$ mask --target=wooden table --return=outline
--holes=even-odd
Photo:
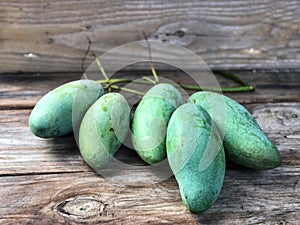
[[[102,222],[108,224],[255,224],[299,224],[300,218],[300,118],[300,73],[287,71],[235,71],[241,78],[256,87],[255,92],[235,93],[226,94],[242,103],[251,112],[263,129],[278,148],[283,159],[282,166],[268,171],[255,171],[228,163],[223,189],[217,201],[211,209],[197,215],[191,213],[186,210],[181,201],[177,184],[173,177],[157,183],[129,185],[118,185],[111,183],[91,170],[84,162],[82,158],[72,135],[46,140],[35,137],[30,131],[28,125],[28,117],[32,108],[39,98],[51,89],[68,81],[78,79],[82,76],[78,73],[50,74],[5,74],[0,76],[0,182],[0,224],[89,224]],[[126,151],[122,148],[117,155],[118,159],[141,166],[145,165],[133,151]],[[169,78],[175,78],[179,81],[185,80],[183,75],[166,73]],[[220,84],[224,86],[229,85],[228,81],[220,78]],[[127,171],[132,174],[131,179],[135,179],[135,171]]]
[[[62,1],[36,0],[1,0],[0,5],[0,224],[91,224],[95,223],[118,224],[285,224],[300,224],[300,33],[299,0],[266,0],[262,1],[244,0],[229,1],[225,0],[109,0]],[[173,177],[157,183],[128,185],[117,185],[111,183],[91,170],[84,162],[72,135],[46,140],[35,137],[28,128],[28,116],[35,103],[48,91],[66,82],[81,78],[83,71],[101,54],[120,45],[144,39],[143,30],[149,39],[180,45],[193,51],[213,69],[234,70],[245,81],[256,86],[255,92],[235,93],[225,93],[247,107],[266,133],[278,148],[283,159],[282,166],[269,171],[254,171],[228,163],[223,188],[219,198],[211,209],[197,215],[189,213],[182,204],[177,184]],[[134,151],[123,148],[115,156],[126,163],[142,166],[136,171],[125,171],[133,182],[137,173],[143,176],[143,164]],[[159,75],[165,75],[177,82],[186,82],[186,77],[178,72],[159,71]],[[127,71],[119,75],[136,77],[142,73]],[[219,77],[221,86],[231,86],[230,82]]]

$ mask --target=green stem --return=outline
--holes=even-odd
[[[110,85],[118,83],[129,83],[134,82],[132,83],[147,84],[153,84],[154,81],[150,79],[152,81],[150,82],[151,81],[135,80],[124,78],[117,78],[115,79],[101,80],[97,80],[97,82],[104,85],[106,84]]]
[[[135,94],[143,96],[144,94],[144,93],[131,89],[123,87],[120,87],[116,85],[111,85],[110,88],[111,88],[124,91]]]
[[[118,79],[109,79],[101,80],[97,80],[98,83],[103,84],[110,84],[108,85],[119,83],[128,83],[133,81],[131,79],[123,78],[118,78],[120,79],[116,78]]]
[[[156,82],[157,84],[159,81],[159,79],[157,75],[156,71],[152,62],[152,60],[151,58],[150,65],[150,66],[152,74],[153,75]]]
[[[245,92],[252,91],[256,88],[253,87],[255,86],[249,85],[245,86],[235,87],[221,88],[222,92]]]
[[[233,73],[227,71],[219,70],[213,70],[212,72],[217,74],[222,75],[222,76],[232,80],[244,86],[245,86],[249,85],[243,81]]]
[[[144,93],[131,89],[117,86],[116,83],[126,83],[133,82],[143,84],[151,84],[155,85],[160,82],[152,61],[151,50],[148,40],[147,36],[143,33],[148,46],[151,71],[155,81],[146,76],[142,78],[146,81],[138,80],[134,80],[125,78],[113,79],[109,79],[99,59],[97,58],[95,60],[99,68],[101,73],[105,80],[98,80],[97,82],[101,83],[106,89],[110,90],[110,88],[121,90],[140,95],[144,95]],[[254,87],[241,80],[240,78],[233,73],[227,71],[219,70],[213,70],[214,73],[221,75],[236,82],[243,86],[233,87],[218,88],[210,87],[204,87],[193,85],[186,85],[172,84],[176,87],[181,87],[185,89],[191,90],[204,91],[202,90],[213,91],[232,92],[253,91]],[[84,73],[85,77],[87,75]]]
[[[143,79],[153,84],[154,85],[156,85],[157,81],[153,81],[151,78],[143,76]]]
[[[105,80],[109,80],[109,79],[100,61],[97,57],[96,60],[95,60],[99,68],[101,73],[105,79]]]
[[[250,91],[254,90],[253,86],[248,85],[246,86],[230,87],[220,88],[208,87],[204,87],[192,85],[177,85],[179,86],[180,86],[185,89],[199,91],[211,91],[228,92],[241,92]],[[174,85],[174,86],[178,86],[176,85]]]
[[[209,87],[203,87],[195,85],[173,84],[173,86],[177,87],[181,87],[188,90],[203,91],[213,91],[232,92],[240,92],[253,91],[254,89],[254,87],[250,85],[234,87],[225,87],[221,88]],[[120,78],[121,79],[118,79],[100,80],[96,81],[104,85],[107,84],[109,88],[110,87],[114,89],[118,89],[121,90],[119,86],[114,85],[112,84],[121,83],[128,83],[133,82],[143,84],[153,84],[154,81],[149,78],[149,80],[147,79],[145,79],[145,81],[140,80],[124,79]],[[122,89],[125,90],[132,90],[129,92],[133,93],[134,90],[125,88]],[[142,95],[142,93],[137,91],[139,95]]]

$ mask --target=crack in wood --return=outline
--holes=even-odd
[[[92,42],[90,38],[89,37],[88,35],[86,38],[88,42],[88,46],[83,57],[81,61],[81,70],[84,71],[84,64],[87,57],[90,51],[90,49]]]

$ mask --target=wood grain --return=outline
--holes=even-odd
[[[264,171],[255,171],[237,166],[232,164],[228,164],[223,188],[220,197],[211,209],[197,215],[190,214],[184,207],[181,201],[177,184],[173,177],[158,183],[134,183],[130,185],[115,184],[108,181],[90,170],[82,160],[71,135],[50,140],[45,140],[34,137],[30,132],[27,123],[30,110],[0,110],[0,172],[0,224],[56,224],[60,223],[75,224],[105,223],[110,224],[213,224],[296,224],[299,220],[300,201],[299,197],[300,155],[298,147],[300,143],[300,102],[295,103],[280,103],[252,104],[246,105],[250,110],[262,128],[278,147],[283,159],[282,166],[272,170]],[[116,157],[130,164],[134,162],[140,165],[144,165],[136,155],[123,149]],[[148,176],[141,166],[140,171],[126,171],[126,178],[135,181],[138,176]]]
[[[78,79],[81,79],[82,74],[78,73],[69,73],[59,74],[54,73],[50,74],[8,74],[0,76],[0,109],[31,109],[42,96],[49,91],[67,82]],[[291,72],[274,72],[258,71],[254,72],[250,71],[234,71],[242,80],[256,87],[255,92],[241,93],[225,93],[226,95],[235,99],[241,103],[293,102],[300,100],[300,72],[295,71]],[[159,76],[166,78],[174,82],[184,84],[188,84],[192,83],[184,73],[180,71],[158,71]],[[149,71],[121,71],[114,75],[115,78],[125,78],[135,79],[151,75]],[[236,84],[217,75],[217,79],[221,87],[237,86]]]
[[[181,201],[177,184],[173,178],[154,184],[134,186],[123,186],[111,184],[101,177],[92,172],[82,173],[21,176],[12,176],[0,177],[0,190],[1,196],[5,196],[0,199],[1,207],[1,224],[23,224],[27,223],[40,224],[79,224],[103,223],[110,224],[130,224],[134,223],[143,224],[237,224],[296,224],[299,220],[300,201],[298,197],[300,188],[299,183],[300,167],[283,167],[272,170],[259,172],[248,170],[227,170],[223,188],[220,197],[211,209],[197,215],[193,215],[186,210]]]
[[[73,73],[69,74],[67,73],[62,75],[52,74],[25,74],[21,75],[17,74],[0,75],[0,108],[10,109],[13,108],[32,108],[36,103],[44,94],[53,89],[63,84],[73,80],[81,79],[82,75]]]
[[[229,2],[224,0],[204,1],[189,0],[185,1],[162,1],[156,0],[146,1],[130,0],[122,1],[77,1],[73,0],[61,1],[51,1],[45,0],[36,2],[32,0],[13,1],[3,0],[0,5],[0,73],[11,72],[58,72],[83,71],[93,60],[95,55],[99,55],[119,45],[143,39],[143,31],[152,39],[180,45],[188,48],[195,52],[206,61],[209,66],[213,68],[239,69],[268,68],[299,68],[300,62],[300,14],[299,0],[283,1],[279,0],[249,1],[238,0]],[[120,59],[126,57],[127,53],[123,52]]]
[[[248,93],[229,93],[225,94],[244,104],[279,150],[283,160],[281,166],[275,169],[264,171],[250,170],[228,162],[223,189],[216,203],[208,211],[195,215],[188,212],[182,204],[177,183],[173,177],[157,182],[141,182],[152,175],[147,168],[134,151],[123,146],[116,155],[117,159],[129,165],[136,166],[118,173],[108,179],[95,173],[84,163],[72,134],[58,138],[44,140],[36,137],[29,131],[28,120],[31,109],[40,97],[50,90],[66,82],[81,78],[81,73],[15,74],[0,75],[0,219],[0,224],[96,224],[100,223],[113,224],[249,224],[298,224],[300,220],[300,184],[299,180],[300,172],[300,76],[299,72],[238,71],[237,73],[243,80],[256,86],[256,91]],[[162,75],[176,82],[192,82],[180,71],[157,71]],[[144,73],[149,76],[149,71],[121,71],[115,76],[135,78]],[[220,86],[229,86],[235,84],[219,77]],[[108,168],[105,172],[111,172]]]
[[[278,169],[263,172],[227,170],[223,189],[219,198],[213,207],[207,212],[195,215],[189,213],[182,204],[177,185],[173,178],[156,184],[135,187],[115,185],[106,182],[103,178],[91,173],[58,174],[10,177],[1,177],[1,196],[6,196],[1,199],[1,217],[0,221],[4,224],[23,224],[27,223],[42,224],[79,224],[103,223],[112,224],[130,224],[134,223],[143,224],[241,224],[267,223],[272,224],[296,224],[299,219],[299,182],[295,180],[295,176],[299,176],[299,167],[297,172],[286,169]],[[273,180],[280,180],[279,183]]]
[[[60,138],[46,139],[36,138],[30,131],[28,125],[28,117],[31,110],[0,110],[0,144],[1,142],[0,151],[0,176],[6,175],[29,174],[41,173],[45,174],[52,173],[81,172],[92,171],[83,161],[81,157],[76,143],[72,134]],[[246,105],[250,110],[262,128],[276,145],[280,151],[284,161],[284,165],[291,167],[300,165],[300,155],[298,147],[300,144],[300,103],[270,103],[268,104],[256,104]],[[116,156],[116,158],[126,163],[136,165],[145,166],[133,150],[123,147]],[[144,176],[150,172],[142,167],[140,169]],[[134,174],[131,178],[136,181]]]

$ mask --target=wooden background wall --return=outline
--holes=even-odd
[[[228,1],[224,0],[206,0],[202,1],[190,0],[185,1],[173,0],[162,1],[158,0],[106,1],[89,0],[85,1],[67,0],[63,1],[57,0],[52,1],[48,0],[0,0],[0,73],[31,72],[60,72],[83,71],[93,60],[95,55],[99,55],[112,48],[126,43],[143,39],[142,30],[152,39],[160,40],[185,46],[200,55],[211,68],[236,69],[300,69],[300,0],[247,0]]]

